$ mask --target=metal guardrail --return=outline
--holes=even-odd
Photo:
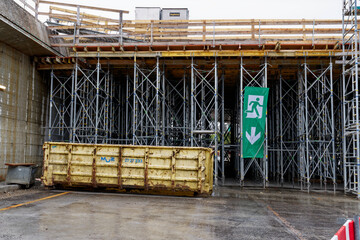
[[[94,42],[99,46],[106,45],[110,42],[116,42],[119,37],[120,44],[126,38],[133,41],[151,44],[158,43],[184,43],[188,42],[199,43],[209,43],[213,45],[223,42],[245,42],[262,44],[269,41],[278,42],[308,42],[313,44],[321,42],[324,43],[328,41],[334,42],[342,40],[342,36],[341,21],[335,20],[253,20],[206,20],[202,21],[198,20],[180,21],[124,21],[120,24],[110,19],[100,19],[108,23],[94,23],[85,21],[90,19],[82,19],[81,24],[48,26],[57,33],[50,36],[53,38],[60,38],[64,39],[63,46],[67,46],[84,43],[88,44]],[[55,18],[61,22],[70,21],[74,21],[74,16],[69,16],[65,19],[63,15],[57,14],[50,14],[51,18]]]
[[[145,21],[123,20],[123,14],[129,12],[122,10],[96,7],[40,0],[17,0],[24,3],[27,8],[34,11],[35,16],[48,16],[49,20],[47,23],[52,32],[50,36],[54,41],[53,46],[58,47],[87,46],[121,46],[127,43],[149,45],[157,45],[175,44],[183,45],[188,43],[213,45],[226,44],[250,44],[262,46],[267,43],[278,44],[276,48],[280,50],[281,44],[308,44],[313,45],[320,44],[324,45],[328,44],[333,45],[342,41],[342,20],[281,19],[273,19],[205,20],[159,20]],[[49,6],[49,12],[39,12],[39,4]],[[85,10],[96,11],[96,15],[85,12]],[[107,17],[118,13],[118,18]],[[32,1],[35,5],[27,4]]]
[[[61,38],[65,40],[64,45],[97,42],[101,45],[101,41],[95,40],[100,37],[103,38],[103,44],[107,46],[107,42],[114,42],[116,38],[128,38],[134,41],[148,43],[152,44],[158,42],[205,42],[214,44],[225,41],[228,42],[249,41],[257,43],[260,45],[267,41],[302,42],[307,41],[313,43],[321,41],[338,41],[342,40],[341,20],[254,20],[207,20],[171,21],[124,21],[119,24],[117,20],[101,18],[97,19],[98,23],[95,23],[93,17],[82,15],[79,24],[75,24],[76,16],[72,15],[65,15],[57,13],[49,13],[50,17],[64,23],[64,25],[50,26],[48,27],[58,33],[51,36],[53,38]],[[66,24],[66,22],[73,22],[73,25]]]

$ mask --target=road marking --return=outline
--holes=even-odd
[[[293,227],[286,219],[282,217],[274,210],[268,205],[267,207],[281,222],[294,234],[301,240],[305,240],[305,239],[300,232]]]
[[[0,211],[5,211],[10,209],[19,207],[33,203],[40,201],[41,201],[57,197],[65,195],[71,192],[66,192],[59,194],[50,196],[35,200],[20,204],[15,205],[8,207],[0,209]]]

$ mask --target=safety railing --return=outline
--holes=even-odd
[[[165,21],[134,21],[128,20],[122,21],[120,25],[118,20],[105,18],[99,18],[95,19],[94,16],[88,16],[82,15],[82,20],[79,24],[75,24],[76,20],[75,15],[66,16],[66,20],[62,14],[50,13],[51,18],[63,23],[64,24],[56,24],[49,22],[49,27],[55,34],[51,35],[52,38],[60,38],[64,39],[63,45],[84,44],[91,45],[91,43],[109,45],[109,43],[126,42],[151,44],[160,43],[205,43],[215,45],[224,42],[230,43],[241,42],[244,44],[257,44],[261,45],[269,41],[294,42],[307,42],[311,44],[322,43],[326,43],[326,41],[342,41],[342,35],[341,20],[262,20],[258,19],[244,20],[193,20],[183,21],[179,20]],[[50,8],[53,10],[64,10],[57,8]],[[75,23],[72,25],[66,24],[70,22]]]
[[[249,44],[262,46],[267,43],[279,43],[278,50],[282,43],[316,45],[321,44],[325,46],[329,43],[338,45],[342,40],[342,20],[281,19],[265,19],[215,20],[159,20],[145,21],[123,20],[123,15],[129,11],[72,4],[41,0],[18,0],[23,2],[30,1],[37,4],[31,9],[35,11],[35,16],[48,16],[47,25],[52,32],[50,36],[53,40],[53,46],[61,47],[82,46],[115,46],[127,44],[148,45],[178,44],[182,45],[188,43],[195,44],[220,45],[224,43],[229,44],[239,44],[244,45]],[[39,12],[39,3],[42,10],[46,4],[49,11]]]

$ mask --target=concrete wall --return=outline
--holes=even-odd
[[[48,35],[48,31],[45,25],[39,21],[37,20],[28,12],[13,1],[11,0],[0,0],[0,14],[5,17],[9,20],[15,23],[19,26],[27,31],[36,37],[40,40],[49,45],[50,45],[50,41]]]
[[[42,164],[42,145],[44,141],[44,135],[45,131],[43,127],[46,125],[47,114],[48,96],[47,86],[40,74],[35,70],[34,65],[30,57],[0,42],[0,85],[4,85],[7,89],[4,91],[0,91],[0,181],[4,179],[6,174],[6,168],[5,163],[21,163],[28,162]]]

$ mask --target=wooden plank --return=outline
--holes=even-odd
[[[152,36],[157,37],[164,36],[162,37],[181,36],[186,36],[184,37],[201,35],[201,36],[224,35],[251,35],[253,40],[255,37],[255,35],[259,36],[259,30],[253,34],[252,30],[247,30],[242,30],[224,31],[208,32],[204,32],[200,31],[196,32],[184,32],[162,31],[156,31],[152,32]],[[310,29],[303,31],[295,29],[293,30],[274,29],[270,30],[265,29],[260,31],[261,36],[282,34],[280,35],[295,35],[312,34],[313,30]],[[341,35],[342,31],[341,29],[334,29],[330,30],[319,30],[315,36],[315,38],[320,35],[332,35],[336,34]],[[151,34],[147,31],[136,31],[134,32],[130,31],[126,31],[134,36],[138,35],[149,36]]]
[[[260,28],[254,28],[254,30],[247,28],[238,29],[217,29],[214,31],[210,30],[190,29],[153,29],[152,34],[155,35],[214,35],[212,34],[219,35],[251,34],[258,35]],[[296,28],[291,29],[287,28],[262,28],[259,32],[263,35],[270,34],[302,34],[313,34],[313,29],[308,28],[304,29]],[[118,25],[92,25],[91,23],[88,25],[82,25],[81,28],[90,30],[97,29],[98,31],[111,29],[118,31]],[[315,31],[316,32],[315,36],[321,34],[341,34],[343,29],[337,28],[316,28]],[[124,28],[123,30],[133,34],[149,34],[150,36],[151,31],[147,29],[132,29]],[[50,29],[73,29],[75,26],[49,26]],[[52,17],[56,17],[58,15],[51,15]],[[69,20],[75,20],[70,18],[69,18]]]
[[[300,25],[304,24],[309,25],[313,25],[313,19],[258,19],[206,19],[206,23],[209,25],[213,25],[213,22],[221,24],[221,23],[226,24],[240,24],[251,25],[252,22],[257,22],[257,24],[260,20],[262,25],[270,24],[273,25]],[[159,24],[170,23],[176,24],[183,23],[197,23],[201,25],[203,24],[204,20],[153,20],[154,24],[159,23]],[[320,19],[315,21],[317,25],[325,24],[329,25],[336,24],[342,24],[342,20],[334,19]],[[150,20],[127,20],[124,22],[131,23],[150,23]]]
[[[117,23],[119,23],[119,20],[115,19],[113,19],[96,15],[84,13],[85,12],[81,12],[80,15],[83,19],[93,19],[105,21]],[[58,11],[60,12],[74,14],[71,16],[77,17],[77,11],[71,10],[68,9],[51,6],[50,5],[50,9],[54,11]],[[50,11],[49,13],[45,13],[44,15],[50,15],[51,13]],[[63,15],[66,16],[70,16],[68,15]],[[61,14],[58,15],[61,16]]]
[[[272,50],[250,50],[228,51],[173,51],[151,52],[145,52],[141,53],[137,52],[129,52],[125,53],[121,52],[109,52],[111,51],[103,52],[86,52],[69,53],[73,57],[107,57],[112,58],[125,57],[123,58],[138,56],[136,57],[152,58],[156,56],[165,57],[178,57],[180,58],[189,57],[241,57],[239,56],[248,57],[262,57],[266,56],[273,57],[301,57],[305,56],[310,57],[326,57],[335,56],[336,52],[341,52],[340,50],[336,51],[322,50],[295,50],[297,51],[289,50],[282,50],[278,51]]]
[[[171,27],[194,27],[196,26],[203,27],[204,25],[212,29],[214,22],[216,26],[240,26],[247,25],[252,26],[256,21],[258,22],[259,20],[226,20],[226,22],[219,20],[214,20],[210,22],[209,20],[203,21],[205,20],[173,20],[169,21],[161,20],[153,20],[153,25],[154,29],[156,28]],[[272,25],[277,26],[281,25],[285,26],[290,25],[313,25],[313,20],[268,20],[264,19],[266,20],[261,20],[261,26],[270,26]],[[124,27],[131,27],[142,28],[140,27],[146,28],[151,25],[152,21],[127,20],[123,20]],[[325,25],[337,25],[341,26],[342,23],[341,20],[316,20],[316,26]],[[119,22],[117,21],[114,20],[114,22]]]
[[[269,63],[273,68],[277,68],[277,65],[294,65],[298,64],[299,59],[295,58],[286,58],[288,59],[280,58],[271,58],[273,59],[268,59]],[[100,60],[100,64],[124,66],[133,65],[134,61],[132,60],[121,58],[123,59],[106,59]],[[177,61],[173,61],[173,59],[169,58],[163,58],[163,64],[170,66],[181,66],[189,64],[189,60],[183,59],[177,59]],[[309,58],[307,60],[307,64],[314,65],[314,64],[318,65],[324,63],[328,64],[330,59],[326,58],[319,59]],[[238,62],[236,58],[223,58],[220,64],[229,66],[230,65],[237,66]],[[256,59],[244,58],[243,61],[246,65],[250,64],[254,64],[258,65],[262,63],[261,58]],[[200,58],[196,61],[198,65],[205,65],[210,64],[206,58]],[[98,60],[90,59],[86,62],[91,65],[95,64],[96,66]]]
[[[202,40],[204,43],[206,40],[206,21],[203,21],[202,34],[203,35]]]
[[[106,25],[96,24],[92,24],[94,25],[82,25],[81,28],[84,29],[93,29],[95,28],[100,29],[104,29],[105,27],[108,28],[118,29],[119,27],[119,25],[108,25],[104,26]],[[49,29],[72,29],[75,27],[73,26],[48,26]]]
[[[275,44],[279,41],[283,47],[290,44],[301,45],[305,45],[309,44],[312,45],[312,39],[304,41],[301,37],[294,38],[280,39],[280,37],[272,37],[274,38],[264,39],[264,44]],[[152,46],[160,46],[165,47],[169,45],[176,46],[182,46],[180,47],[188,46],[206,44],[210,44],[213,42],[209,42],[204,43],[198,41],[202,39],[199,39],[196,41],[187,39],[186,40],[175,42],[174,41],[168,42],[154,42]],[[235,39],[226,39],[222,41],[217,41],[216,45],[224,45],[224,46],[232,44],[237,46],[242,45],[242,46],[253,45],[258,45],[258,41],[252,41],[247,38],[243,37],[239,37]],[[82,43],[76,44],[76,46],[91,47],[103,46],[108,47],[115,46],[119,46],[119,43],[91,42]],[[317,39],[314,43],[315,45],[319,44],[326,45],[334,45],[338,41],[342,40],[341,37],[329,39],[331,38],[327,37],[325,38],[321,38]],[[140,42],[138,43],[124,43],[124,47],[129,46],[133,47],[136,46],[140,47],[143,46],[147,48],[150,46],[149,42]],[[72,43],[55,43],[50,46],[57,47],[67,47],[71,48],[75,45]],[[241,40],[241,42],[238,41]]]
[[[203,35],[203,33],[211,35],[215,32],[215,33],[234,32],[247,32],[251,33],[254,29],[256,35],[259,31],[259,28],[253,28],[255,29],[249,28],[216,28],[215,31],[212,29],[207,28],[206,30],[198,28],[187,29],[179,28],[181,29],[173,28],[153,28],[153,33],[165,34],[168,33],[187,33],[194,34],[194,33]],[[304,28],[306,29],[300,28],[260,28],[261,32],[292,32],[296,33],[303,34],[304,30],[307,33],[313,33],[313,28]],[[315,28],[314,29],[317,33],[342,33],[342,28]],[[141,29],[137,28],[132,30],[134,32],[138,33],[142,33],[149,32],[149,30],[140,28]]]

